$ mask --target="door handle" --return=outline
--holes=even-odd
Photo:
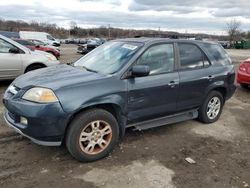
[[[214,76],[212,75],[210,75],[207,77],[209,81],[212,81],[214,78]]]
[[[173,88],[178,84],[174,81],[172,81],[168,83],[168,87],[169,85],[172,89]]]

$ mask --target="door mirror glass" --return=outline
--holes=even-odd
[[[148,65],[137,65],[133,66],[133,67],[131,71],[131,75],[134,77],[139,77],[148,76],[150,72],[150,69]]]
[[[9,51],[9,53],[17,54],[20,53],[19,49],[15,48],[10,48]]]

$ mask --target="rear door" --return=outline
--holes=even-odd
[[[133,122],[145,120],[162,116],[176,112],[176,105],[178,93],[179,76],[177,71],[175,69],[175,61],[174,44],[169,43],[167,44],[159,44],[152,46],[145,51],[135,64],[136,65],[148,65],[150,68],[150,75],[144,77],[128,78],[128,119]]]
[[[20,54],[17,54],[11,53],[8,51],[12,48],[18,48],[13,45],[2,39],[0,39],[0,79],[9,79],[17,77],[19,75],[20,75],[22,68],[22,63]]]
[[[213,80],[213,75],[210,75],[209,66],[210,68],[210,63],[208,59],[204,53],[197,45],[190,43],[178,43],[179,55],[179,70],[180,80],[179,91],[180,89],[179,96],[177,106],[178,111],[188,110],[194,108],[199,107],[202,102],[203,101],[206,89]]]

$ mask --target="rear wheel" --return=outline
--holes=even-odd
[[[76,117],[69,126],[70,126],[67,132],[66,139],[66,145],[68,150],[74,158],[82,162],[93,161],[100,159],[108,155],[113,149],[118,141],[119,135],[119,131],[118,124],[114,116],[110,113],[102,109],[94,109],[82,113],[77,116]]]
[[[221,93],[217,91],[213,91],[209,93],[202,106],[200,107],[199,112],[199,120],[205,123],[211,123],[216,122],[219,118],[221,114],[223,108],[224,102],[224,101],[223,97]]]

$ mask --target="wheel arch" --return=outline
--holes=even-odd
[[[225,103],[227,96],[227,88],[224,83],[223,81],[223,83],[221,82],[214,84],[209,87],[206,92],[205,99],[207,95],[212,91],[217,91],[221,93],[223,97]]]
[[[119,127],[119,137],[121,138],[124,136],[125,132],[125,127],[126,119],[124,115],[123,114],[122,108],[120,105],[113,103],[102,103],[98,104],[94,104],[86,106],[83,107],[74,112],[70,117],[67,124],[64,133],[64,135],[63,142],[64,140],[71,123],[76,116],[80,114],[85,112],[86,111],[93,109],[103,109],[109,112],[110,113],[117,119]]]
[[[44,63],[38,62],[33,62],[35,63],[30,63],[25,69],[24,73],[28,72],[27,71],[30,67],[38,65],[43,67],[47,67]]]

